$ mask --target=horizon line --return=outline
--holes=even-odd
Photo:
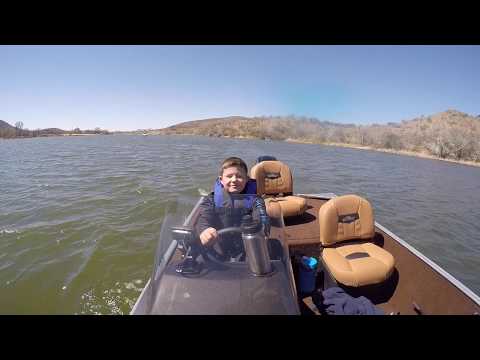
[[[209,120],[233,118],[244,118],[248,119],[259,118],[293,118],[294,120],[311,119],[321,122],[325,122],[334,124],[343,125],[365,126],[380,125],[399,124],[404,121],[408,121],[420,118],[453,111],[454,112],[462,113],[472,117],[480,117],[480,113],[478,116],[455,109],[446,109],[448,110],[441,111],[428,115],[421,114],[410,119],[403,119],[399,121],[386,121],[381,123],[377,122],[364,122],[360,121],[354,122],[346,122],[321,119],[315,116],[299,115],[292,114],[286,115],[256,115],[252,116],[236,115],[214,116],[206,118],[187,120],[176,122],[170,125],[166,125],[162,127],[150,127],[131,129],[120,129],[104,128],[97,126],[90,128],[82,128],[78,126],[74,127],[72,131],[76,129],[85,130],[93,130],[98,127],[101,130],[106,130],[112,132],[123,132],[149,130],[158,130],[163,129],[188,122]],[[31,129],[27,127],[22,129],[33,131],[38,129],[42,130],[49,129],[59,129],[65,131],[69,131],[64,128],[54,127],[50,127]],[[16,127],[6,120],[0,119],[2,121],[13,127]],[[24,123],[20,120],[13,123],[15,124],[18,122]]]

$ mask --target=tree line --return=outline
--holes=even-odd
[[[10,139],[15,138],[28,138],[44,136],[76,135],[81,134],[110,134],[107,130],[103,130],[98,127],[93,130],[81,130],[78,128],[76,128],[71,131],[66,131],[61,129],[55,128],[39,129],[31,130],[22,128],[24,126],[23,122],[17,122],[14,127],[2,121],[3,125],[0,128],[0,138]]]
[[[464,113],[452,110],[429,116],[422,116],[412,120],[405,120],[400,123],[376,124],[369,125],[339,124],[326,121],[321,121],[315,118],[298,117],[293,115],[281,117],[275,116],[267,116],[251,118],[237,118],[208,120],[189,122],[162,129],[161,133],[168,134],[184,134],[235,137],[249,137],[270,140],[292,140],[323,144],[342,144],[398,151],[402,150],[430,155],[444,159],[462,160],[480,162],[480,116],[474,117]]]

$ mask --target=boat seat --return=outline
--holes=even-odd
[[[347,286],[356,287],[381,283],[388,279],[393,272],[395,260],[391,254],[371,241],[375,233],[373,209],[367,200],[356,195],[345,195],[331,199],[321,206],[319,211],[320,241],[324,248],[321,255],[323,262],[336,281]]]
[[[256,180],[257,184],[257,194],[264,196],[267,209],[267,213],[271,213],[271,203],[275,202],[280,205],[284,217],[288,217],[300,215],[304,213],[307,206],[306,199],[298,196],[293,196],[293,183],[292,174],[288,166],[280,161],[267,160],[259,163],[253,166],[250,171],[250,177]]]

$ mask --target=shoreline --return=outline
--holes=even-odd
[[[480,162],[469,161],[465,160],[444,159],[429,154],[404,150],[394,150],[390,149],[376,148],[369,146],[364,146],[351,144],[339,143],[317,143],[298,140],[292,139],[287,139],[283,141],[289,142],[306,144],[319,145],[341,147],[354,149],[361,150],[367,150],[380,152],[398,155],[402,155],[433,160],[438,160],[453,163],[470,166],[476,167],[480,167]]]
[[[7,138],[0,137],[0,140],[8,140],[27,139],[41,138],[60,137],[81,136],[92,136],[109,135],[113,135],[111,134],[47,134],[49,135],[29,136],[22,136]]]
[[[348,148],[359,150],[367,150],[391,154],[408,156],[426,159],[443,161],[467,166],[480,167],[480,162],[462,160],[446,159],[437,157],[429,154],[404,150],[394,150],[390,149],[376,148],[369,146],[364,146],[352,144],[340,143],[318,143],[314,142],[288,138],[284,140],[264,140],[259,138],[247,136],[220,136],[221,138],[268,141],[277,141],[304,144],[330,146]],[[128,133],[125,135],[144,135],[153,136],[157,135],[164,136],[193,136],[212,137],[212,136],[196,134],[188,134],[184,133],[180,134],[150,133],[140,134],[132,133]],[[106,135],[108,134],[59,134],[57,135],[49,135],[37,136],[40,137],[53,137],[76,136],[91,136]],[[7,140],[31,138],[34,137],[18,137],[14,138],[0,138],[0,140]],[[115,133],[110,133],[109,135],[115,135]]]
[[[447,162],[463,165],[476,167],[480,167],[480,162],[469,161],[463,160],[445,159],[437,157],[424,153],[416,152],[405,150],[396,150],[377,148],[366,146],[356,145],[352,144],[338,143],[318,143],[306,141],[295,139],[288,138],[284,140],[273,140],[274,141],[278,141],[295,143],[304,144],[319,145],[341,147],[354,149],[359,150],[367,150],[399,155],[409,156],[414,157],[433,160],[437,160]],[[238,136],[221,136],[221,138],[235,139],[258,140],[263,141],[259,138],[254,137]],[[172,135],[177,136],[193,136],[212,137],[207,135],[191,134],[151,134],[154,135],[164,135],[168,136]],[[272,140],[262,140],[264,141],[272,141]]]

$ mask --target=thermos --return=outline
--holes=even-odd
[[[316,286],[316,275],[317,271],[318,261],[313,257],[302,256],[299,266],[299,285],[301,293],[311,293],[315,290]]]
[[[245,215],[242,219],[241,227],[242,233],[242,238],[250,271],[257,276],[263,276],[272,273],[272,267],[268,250],[267,241],[262,223],[253,219],[251,215]]]

